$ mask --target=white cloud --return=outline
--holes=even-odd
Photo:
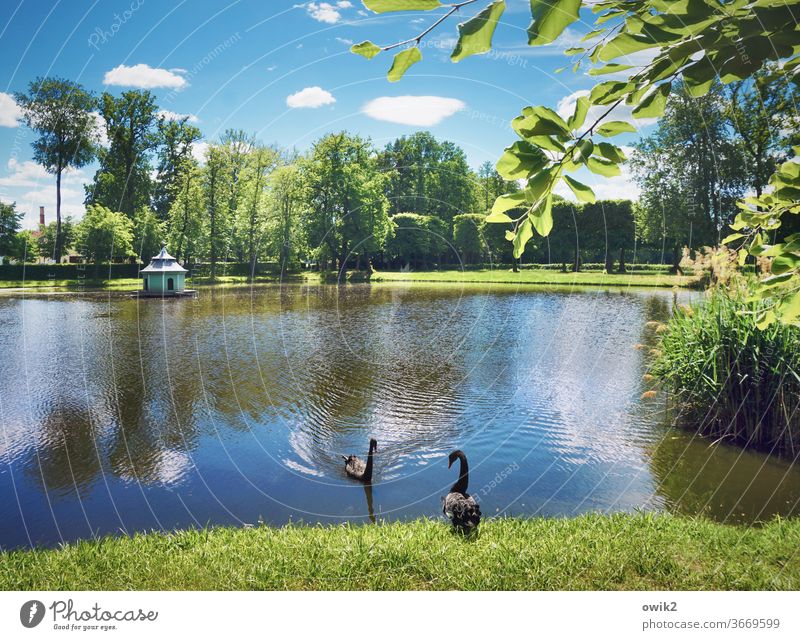
[[[271,65],[273,66],[269,66],[267,69],[268,72],[271,72],[277,69],[277,65]]]
[[[312,2],[308,2],[305,6],[308,13],[312,18],[318,21],[330,24],[334,24],[341,20],[341,14],[336,8],[344,8],[340,2],[337,6],[324,2],[318,3]]]
[[[372,100],[362,107],[362,112],[374,119],[389,122],[414,126],[427,127],[434,126],[466,107],[465,103],[458,99],[435,96],[406,96],[388,97],[384,96]]]
[[[100,145],[105,148],[108,148],[110,143],[107,135],[106,126],[106,122],[102,115],[98,112],[91,112],[95,119],[95,132]]]
[[[199,118],[194,114],[182,114],[167,110],[158,110],[158,116],[162,117],[167,120],[179,121],[185,119],[190,123],[199,123]]]
[[[0,126],[7,127],[15,127],[19,126],[19,120],[23,113],[11,94],[0,92]]]
[[[353,40],[345,38],[340,37],[336,37],[335,40],[345,45],[350,46],[353,44]]]
[[[314,86],[305,88],[291,95],[286,98],[286,104],[291,108],[316,108],[326,105],[335,103],[336,100],[331,93],[318,86]]]
[[[105,74],[103,82],[107,85],[124,86],[144,89],[161,88],[181,89],[187,86],[187,80],[177,73],[182,70],[170,70],[150,67],[146,64],[137,64],[132,66],[120,65]]]
[[[40,187],[43,182],[48,183],[55,181],[55,177],[47,172],[43,166],[32,160],[19,161],[14,157],[7,162],[8,174],[0,179],[0,187],[23,188]],[[67,168],[62,176],[62,184],[69,185],[82,185],[86,177],[81,169]]]
[[[209,147],[209,143],[204,141],[198,141],[192,144],[192,155],[199,163],[204,164],[206,159],[206,154]]]
[[[656,118],[643,118],[635,119],[632,115],[632,111],[633,107],[627,105],[621,104],[614,109],[605,119],[607,121],[625,121],[630,123],[638,130],[653,124],[659,120]],[[573,115],[576,102],[579,97],[588,96],[590,92],[589,90],[578,90],[560,100],[557,105],[556,111],[562,118],[566,119]],[[602,106],[593,105],[589,108],[584,125],[580,131],[584,131],[609,109],[608,105]]]

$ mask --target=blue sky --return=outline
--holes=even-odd
[[[177,114],[190,114],[209,142],[229,127],[255,132],[262,141],[303,151],[323,133],[345,129],[371,137],[379,146],[398,136],[426,129],[463,146],[473,167],[496,158],[516,138],[508,123],[527,104],[542,104],[568,111],[571,97],[594,84],[585,73],[553,72],[567,62],[561,52],[591,29],[592,14],[587,12],[552,46],[528,48],[525,31],[530,20],[528,0],[508,0],[508,8],[495,35],[495,52],[453,64],[449,60],[458,21],[454,19],[430,35],[423,46],[423,59],[398,83],[389,83],[385,76],[392,54],[383,53],[370,61],[349,53],[350,43],[369,39],[383,46],[415,35],[437,18],[436,12],[377,16],[365,10],[358,0],[302,3],[280,0],[186,0],[166,3],[153,0],[9,0],[0,7],[0,170],[0,200],[16,202],[30,228],[38,218],[38,207],[44,204],[50,221],[55,207],[54,180],[30,161],[33,133],[19,125],[11,93],[21,90],[36,76],[56,75],[76,80],[96,93],[146,87],[154,92],[162,109]],[[92,177],[94,165],[66,176],[64,187],[64,212],[78,217],[82,214],[83,183]],[[626,175],[610,180],[588,174],[581,177],[595,187],[598,197],[630,197],[636,193]],[[484,3],[478,3],[463,14],[471,17]],[[633,135],[618,141],[630,144]]]

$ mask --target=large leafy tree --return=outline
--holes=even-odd
[[[565,120],[547,106],[528,106],[511,123],[520,139],[508,147],[497,169],[506,178],[511,170],[527,182],[523,192],[498,198],[488,220],[515,225],[509,236],[518,257],[535,232],[546,237],[553,227],[553,190],[562,180],[583,202],[595,199],[591,189],[570,175],[582,169],[607,177],[620,174],[618,165],[626,159],[620,148],[602,139],[635,130],[630,123],[614,118],[619,106],[628,105],[636,118],[662,116],[673,86],[681,86],[694,99],[706,95],[717,80],[727,84],[749,78],[768,61],[781,61],[780,69],[768,77],[769,84],[783,78],[796,88],[800,82],[800,31],[795,27],[800,0],[732,0],[716,2],[705,0],[603,0],[585,5],[596,14],[595,27],[585,38],[585,47],[572,47],[564,53],[574,57],[573,71],[589,66],[589,75],[615,74],[616,78],[599,82],[588,95],[577,100],[573,114]],[[800,233],[787,236],[783,242],[768,246],[767,235],[780,227],[782,219],[800,214],[800,163],[786,162],[770,179],[772,193],[745,200],[727,242],[746,243],[741,251],[773,257],[780,271],[760,287],[760,294],[771,305],[762,322],[779,317],[790,323],[800,319]],[[376,12],[444,10],[415,36],[382,47],[366,40],[353,46],[352,51],[367,58],[398,48],[387,77],[394,82],[422,58],[420,46],[425,38],[456,13],[479,0],[468,0],[446,5],[437,0],[363,0],[366,7]],[[553,43],[578,17],[585,0],[531,0],[531,22],[527,32],[529,46]],[[451,56],[454,62],[491,50],[493,35],[507,4],[504,0],[494,0],[458,27],[459,36]],[[640,65],[623,58],[635,52],[648,59]],[[523,214],[512,217],[507,213],[523,205]],[[591,106],[600,107],[598,116],[587,117]],[[545,161],[532,150],[545,151]]]
[[[101,263],[115,260],[126,259],[135,255],[133,248],[133,223],[127,216],[120,212],[116,212],[100,205],[89,205],[82,220],[77,226],[77,241],[85,257],[97,265]]]
[[[46,258],[51,258],[56,255],[56,246],[59,242],[62,252],[66,252],[72,247],[75,242],[76,236],[76,226],[71,216],[67,216],[62,219],[59,232],[59,226],[57,221],[53,221],[41,229],[41,234],[38,236],[39,254]]]
[[[148,207],[142,207],[136,212],[133,222],[133,248],[140,261],[146,263],[159,252],[165,241],[165,223],[161,222],[153,210]]]
[[[167,224],[167,236],[175,258],[186,263],[203,251],[203,236],[202,232],[204,215],[204,208],[201,171],[197,162],[191,155],[182,160],[176,172],[175,181],[176,188],[173,202],[168,215]]]
[[[159,144],[157,152],[157,173],[153,188],[153,209],[161,220],[165,220],[180,189],[179,178],[180,171],[185,161],[191,156],[193,145],[202,138],[201,133],[198,128],[188,123],[188,116],[178,120],[167,119],[163,116],[159,118],[157,127]]]
[[[230,246],[230,189],[229,178],[230,174],[229,157],[221,145],[210,145],[206,153],[206,161],[203,173],[203,187],[207,212],[206,226],[208,237],[207,245],[212,279],[216,278],[217,272],[217,264],[220,258],[226,256]]]
[[[309,156],[301,164],[307,199],[306,213],[309,245],[315,247],[323,262],[331,260],[339,270],[345,269],[349,259],[355,258],[357,268],[363,260],[382,250],[391,227],[387,211],[388,205],[385,193],[385,175],[379,168],[372,145],[368,140],[342,132],[325,136],[315,143]]]
[[[682,246],[695,247],[718,244],[723,227],[733,220],[737,210],[734,202],[746,191],[748,179],[743,151],[725,117],[726,108],[721,87],[717,83],[705,96],[690,98],[685,91],[674,91],[669,97],[665,114],[659,121],[656,131],[636,144],[636,150],[629,162],[641,190],[639,217],[641,237],[653,244],[665,244],[672,253],[675,267],[680,259]]]
[[[151,169],[151,156],[159,141],[157,108],[154,97],[149,91],[127,91],[116,97],[106,92],[102,95],[100,113],[104,120],[109,146],[99,152],[100,168],[96,173],[92,184],[87,186],[86,204],[101,204],[115,211],[121,211],[132,219],[136,211],[142,207],[150,205],[152,182],[150,175]]]
[[[20,228],[20,224],[23,217],[23,213],[17,212],[15,203],[4,203],[0,202],[0,257],[12,254],[17,244],[17,234]]]
[[[454,215],[473,210],[476,203],[474,181],[463,150],[452,142],[438,140],[428,132],[418,132],[409,136],[403,136],[390,143],[379,156],[380,168],[387,173],[386,191],[391,214],[411,211],[423,215],[435,215],[450,223]]]
[[[38,134],[38,138],[32,143],[35,160],[56,177],[56,232],[51,257],[59,263],[66,243],[62,231],[61,196],[62,175],[67,169],[81,167],[92,161],[95,156],[97,138],[96,119],[92,113],[96,103],[94,97],[78,83],[60,78],[38,78],[29,84],[27,93],[16,93],[15,98],[22,111],[24,123]]]
[[[282,275],[294,263],[304,247],[304,238],[300,221],[303,214],[304,188],[302,177],[296,164],[290,163],[277,168],[270,177],[270,205],[271,213],[269,223],[269,235],[271,247],[278,260]]]
[[[267,234],[266,226],[267,221],[269,177],[279,164],[280,154],[275,148],[257,144],[249,153],[243,176],[242,202],[237,212],[236,226],[246,253],[246,257],[249,264],[251,278],[255,276],[259,257],[264,247]]]

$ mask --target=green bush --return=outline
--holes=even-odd
[[[722,288],[715,288],[701,302],[679,308],[665,327],[652,371],[675,395],[681,426],[688,426],[706,436],[793,457],[800,453],[800,328],[774,324],[763,330],[757,327],[758,304],[747,300],[746,293],[732,293]]]

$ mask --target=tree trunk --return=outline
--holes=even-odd
[[[609,251],[607,250],[605,258],[605,271],[609,274],[613,272],[614,266],[613,259]]]
[[[62,243],[63,239],[62,234],[61,205],[61,179],[62,171],[59,167],[56,174],[56,227],[56,231],[54,243],[54,254],[53,258],[57,264],[60,263],[63,248]]]
[[[625,262],[625,248],[620,246],[620,250],[619,265],[618,272],[622,274],[627,273]]]
[[[574,254],[574,258],[572,266],[572,271],[575,272],[579,272],[581,267],[581,262],[579,253],[577,249],[575,249]]]

